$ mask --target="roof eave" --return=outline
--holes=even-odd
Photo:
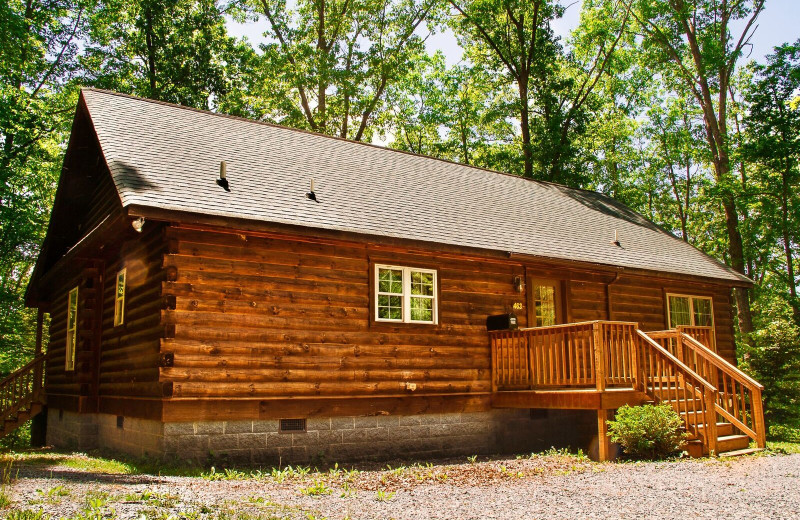
[[[427,241],[383,236],[357,232],[271,222],[260,220],[226,216],[221,216],[134,204],[126,206],[127,215],[130,219],[141,217],[158,221],[209,226],[255,232],[263,231],[292,234],[313,232],[317,236],[323,238],[362,241],[374,241],[378,236],[384,244],[411,245],[427,249],[434,248],[447,251],[492,258],[515,258],[521,261],[543,262],[585,270],[599,270],[611,273],[623,273],[647,277],[657,277],[703,283],[710,283],[732,287],[753,287],[754,281],[729,269],[730,274],[737,278],[721,278],[621,266],[508,251],[464,246]]]

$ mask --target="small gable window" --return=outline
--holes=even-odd
[[[116,282],[115,302],[114,313],[114,327],[124,324],[125,293],[126,289],[126,269],[123,269],[117,273]]]
[[[65,350],[65,371],[74,371],[75,367],[78,317],[78,287],[76,287],[69,292],[68,300],[67,319],[66,352]]]
[[[667,297],[669,321],[669,327],[674,328],[678,326],[702,326],[713,327],[713,310],[712,299],[708,297],[693,296],[689,295],[668,294]]]
[[[433,270],[398,266],[377,265],[375,269],[375,320],[383,322],[419,323],[436,324],[438,319],[437,298],[437,272]]]

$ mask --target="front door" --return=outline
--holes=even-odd
[[[528,327],[539,327],[555,325],[564,323],[564,304],[562,287],[563,283],[559,280],[534,278],[528,280]]]

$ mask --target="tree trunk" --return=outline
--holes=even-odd
[[[153,27],[152,12],[150,8],[147,8],[145,12],[146,28],[146,40],[148,67],[148,75],[150,87],[150,99],[159,99],[157,91],[155,56],[155,45],[153,35]]]
[[[783,185],[783,191],[781,199],[782,211],[782,237],[784,245],[784,251],[786,259],[786,266],[788,283],[790,295],[790,303],[792,307],[794,317],[796,322],[800,323],[800,306],[797,297],[796,281],[790,235],[788,191],[790,189],[787,183],[787,175],[782,175]]]
[[[520,119],[522,142],[522,147],[524,163],[524,177],[529,178],[533,178],[533,171],[531,141],[529,122],[528,78],[526,73],[520,73],[518,80],[518,86],[520,102]]]

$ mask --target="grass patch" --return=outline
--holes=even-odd
[[[98,473],[128,475],[138,473],[137,469],[132,465],[112,459],[96,457],[92,457],[82,454],[64,459],[57,466],[67,467],[87,472],[94,472]]]
[[[800,453],[800,443],[796,442],[768,441],[767,444],[767,449],[771,451],[783,454],[796,454]]]

